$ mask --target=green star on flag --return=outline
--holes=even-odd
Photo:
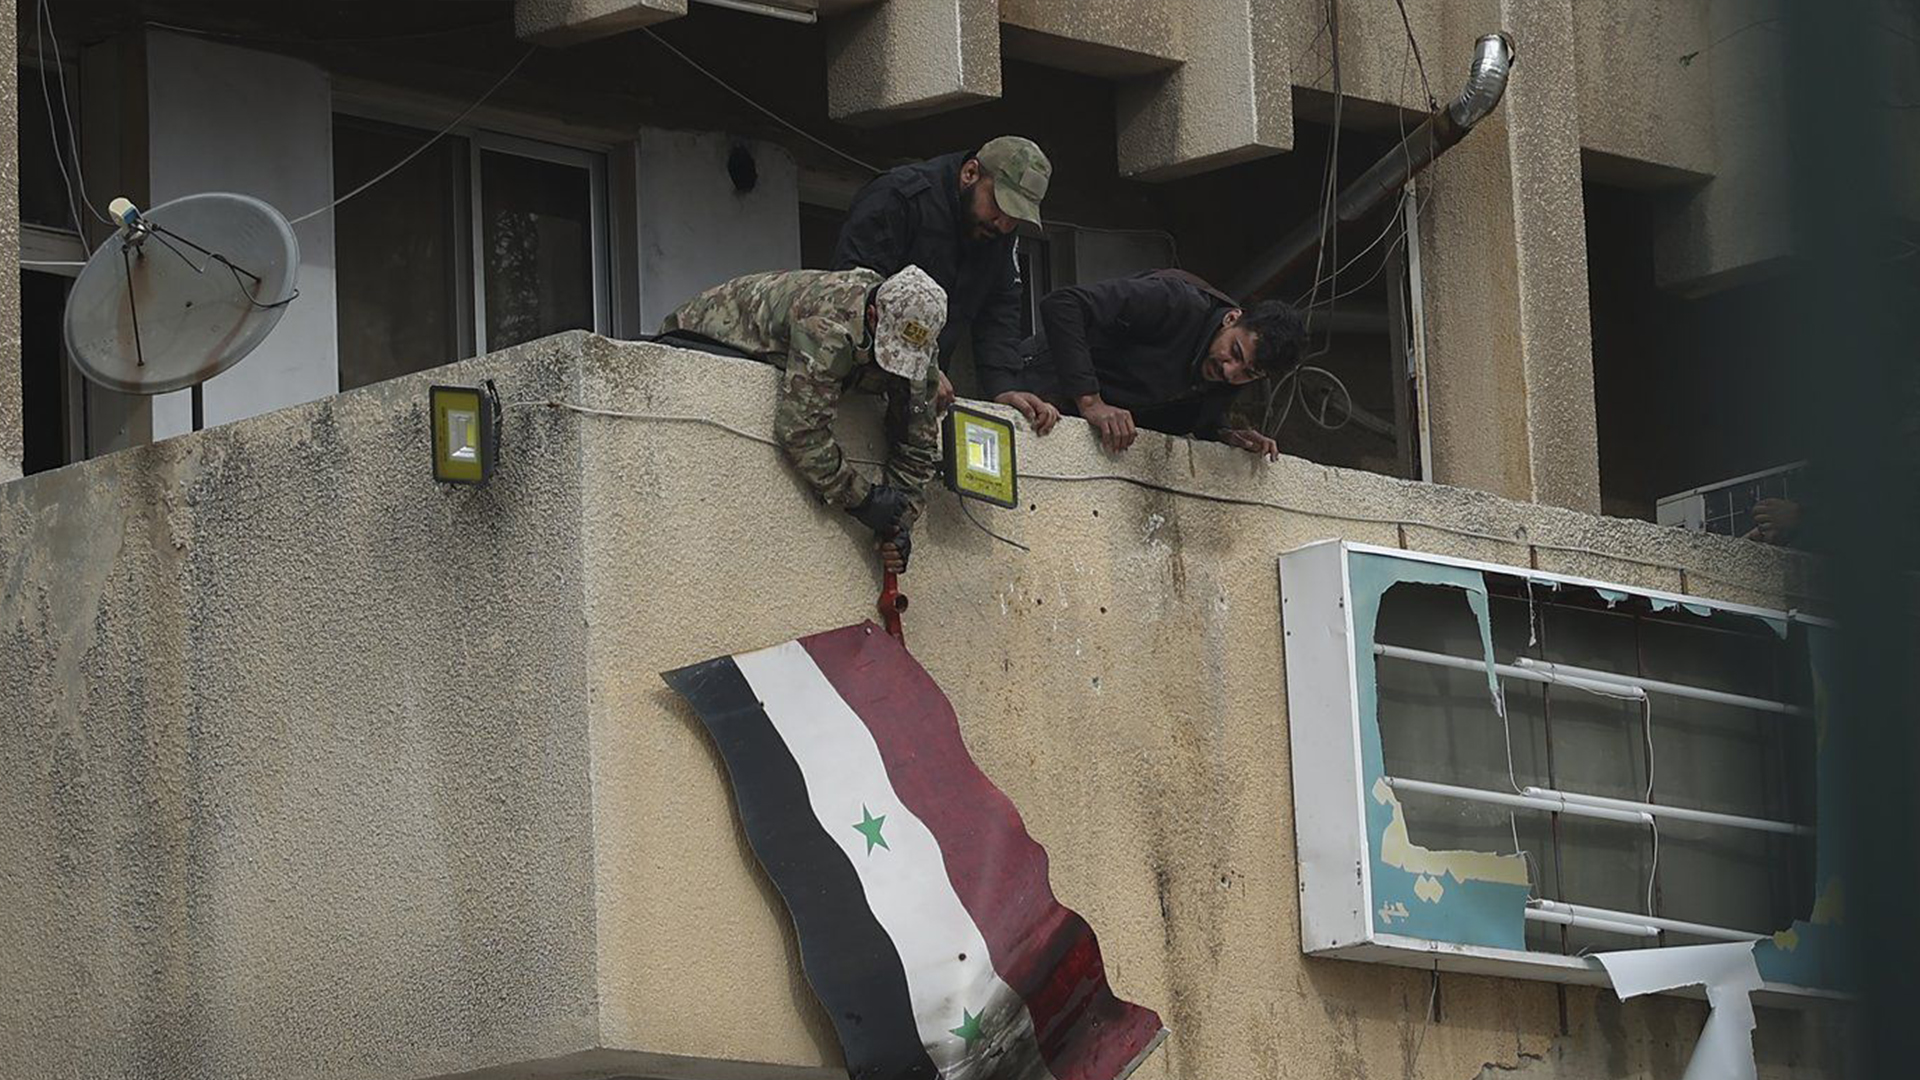
[[[882,828],[887,815],[873,816],[864,804],[862,805],[863,821],[852,826],[866,838],[868,855],[877,846],[881,848],[891,850],[882,833]]]
[[[976,1041],[983,1037],[981,1018],[977,1015],[963,1009],[963,1021],[960,1026],[950,1030],[952,1034],[962,1038],[969,1047]]]

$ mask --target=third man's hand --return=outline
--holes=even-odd
[[[1110,452],[1124,451],[1132,445],[1138,435],[1130,411],[1109,405],[1096,394],[1079,399],[1080,414],[1098,433],[1104,448]]]
[[[1014,407],[1026,418],[1037,434],[1046,435],[1051,431],[1060,416],[1058,409],[1037,395],[1021,391],[1007,391],[996,396],[994,400],[998,403]]]
[[[1276,461],[1280,453],[1278,446],[1275,440],[1254,429],[1248,428],[1222,430],[1219,441],[1253,453],[1264,455],[1268,461]]]
[[[938,386],[936,394],[936,412],[943,414],[954,402],[956,395],[953,385],[944,371],[939,371],[938,376]]]
[[[890,536],[877,542],[877,548],[881,558],[883,567],[886,571],[896,573],[905,573],[910,556],[911,546],[910,530],[900,529]]]

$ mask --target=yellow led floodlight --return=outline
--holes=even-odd
[[[489,389],[437,385],[430,388],[430,411],[432,431],[433,475],[438,482],[482,485],[491,477],[497,453],[496,407]]]
[[[1014,508],[1018,503],[1014,429],[1010,421],[957,405],[950,408],[943,425],[944,465],[946,485],[962,496],[984,500],[1006,508]]]

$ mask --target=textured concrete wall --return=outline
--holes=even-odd
[[[640,132],[638,193],[640,321],[643,333],[653,333],[672,310],[704,289],[739,275],[800,266],[798,172],[790,153],[776,144],[730,138],[725,135],[648,129]],[[754,159],[757,181],[752,191],[738,191],[728,172],[729,157],[736,147],[744,147]]]
[[[1572,6],[1578,86],[1579,144],[1594,156],[1608,159],[1594,164],[1608,179],[1629,184],[1702,180],[1717,167],[1712,134],[1715,100],[1712,63],[1686,58],[1713,43],[1709,0],[1670,0],[1661,4],[1640,0],[1585,0]]]
[[[1785,65],[1789,44],[1780,0],[1713,0],[1707,22],[1708,38],[1689,67],[1699,68],[1711,87],[1713,106],[1712,149],[1716,176],[1691,198],[1676,219],[1661,231],[1656,250],[1656,275],[1662,286],[1684,294],[1701,294],[1761,273],[1790,254],[1792,223],[1787,173],[1786,95],[1791,85]]]
[[[0,490],[0,694],[10,735],[0,753],[0,946],[14,990],[0,1001],[0,1075],[11,1077],[393,1077],[431,1075],[583,1049],[594,1045],[590,771],[587,757],[578,432],[571,424],[534,423],[516,428],[518,457],[487,490],[436,488],[427,475],[424,378],[414,378],[23,479]],[[516,386],[563,394],[569,366],[498,360],[469,364],[463,378],[518,371]]]
[[[1440,481],[1590,511],[1599,509],[1598,462],[1577,112],[1565,107],[1577,97],[1569,0],[1546,3],[1508,1],[1467,5],[1442,39],[1451,53],[1465,56],[1483,26],[1504,24],[1516,35],[1520,59],[1501,105],[1422,176],[1422,267],[1428,355],[1434,476]]]
[[[999,97],[1001,84],[998,0],[887,0],[834,20],[828,31],[828,112],[834,119],[857,124],[889,123]]]
[[[0,483],[21,475],[24,448],[23,395],[20,370],[21,360],[19,274],[8,272],[0,282]],[[17,50],[14,0],[0,0],[0,92],[0,146],[18,147]],[[19,257],[18,155],[0,153],[0,260],[15,266]]]
[[[563,46],[614,35],[687,14],[687,0],[515,0],[514,11],[515,32],[522,38],[552,46]]]
[[[837,1055],[831,1029],[803,982],[787,917],[740,834],[720,760],[658,671],[866,618],[878,584],[867,545],[849,519],[822,511],[769,446],[708,425],[509,406],[501,474],[485,489],[436,488],[426,477],[425,385],[495,378],[509,403],[550,399],[769,431],[776,375],[763,367],[574,334],[0,487],[0,794],[0,945],[14,990],[0,997],[0,1046],[9,1076],[307,1080],[436,1076],[830,1077]],[[1511,1068],[1562,1078],[1677,1077],[1704,1006],[1569,989],[1565,1036],[1553,985],[1441,975],[1439,1020],[1427,1022],[1428,974],[1299,955],[1276,555],[1330,535],[1500,561],[1558,571],[1749,601],[1815,607],[1787,556],[1751,545],[1284,460],[1150,434],[1113,459],[1072,419],[1048,439],[1023,438],[1024,504],[984,518],[1033,550],[1024,555],[979,533],[941,493],[917,539],[907,640],[956,705],[969,746],[1051,852],[1054,889],[1097,927],[1115,986],[1161,1012],[1175,1033],[1142,1077],[1468,1077]],[[1820,1020],[1763,1011],[1757,1044],[1766,1078],[1823,1076]],[[870,402],[843,428],[858,454],[876,450]]]

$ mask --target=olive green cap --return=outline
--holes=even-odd
[[[1017,136],[1001,136],[985,144],[975,155],[983,170],[994,178],[994,196],[1000,210],[1011,217],[1041,226],[1040,205],[1048,188],[1052,169],[1049,160],[1033,141]]]

